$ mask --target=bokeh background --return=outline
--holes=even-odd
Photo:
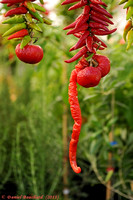
[[[99,53],[108,56],[111,62],[111,70],[109,75],[102,79],[98,87],[86,89],[78,86],[78,95],[82,113],[83,123],[78,146],[77,157],[77,161],[82,169],[82,174],[75,174],[70,167],[68,157],[68,150],[73,124],[68,101],[68,90],[69,78],[76,62],[71,64],[65,64],[64,60],[70,58],[74,53],[69,53],[69,48],[78,40],[72,36],[66,36],[66,31],[62,31],[63,27],[72,22],[82,10],[67,12],[68,6],[61,6],[61,1],[57,1],[47,0],[46,7],[48,10],[46,15],[53,20],[53,26],[44,25],[42,34],[36,33],[39,38],[37,42],[44,50],[44,59],[37,65],[31,65],[20,62],[16,56],[14,50],[19,41],[12,41],[8,42],[6,38],[2,38],[2,35],[9,27],[0,23],[0,196],[5,195],[59,195],[59,200],[95,200],[100,199],[105,200],[118,200],[133,199],[133,104],[133,47],[126,53],[126,45],[122,38],[122,33],[126,22],[125,17],[125,11],[118,5],[119,1],[115,0],[104,0],[108,5],[108,10],[114,17],[115,26],[117,30],[111,37],[101,37],[108,45],[107,49]],[[7,8],[1,6],[1,22],[3,19],[3,14]],[[110,166],[114,171],[110,172],[107,170]]]

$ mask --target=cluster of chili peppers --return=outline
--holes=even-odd
[[[1,23],[6,24],[11,24],[12,26],[10,29],[3,34],[3,37],[7,37],[8,35],[8,40],[15,39],[20,39],[21,41],[20,46],[19,44],[21,51],[27,44],[32,42],[32,40],[34,37],[34,30],[40,32],[42,32],[42,30],[40,26],[39,25],[40,23],[44,23],[50,25],[51,25],[51,21],[47,18],[44,16],[45,10],[45,9],[43,6],[44,3],[43,0],[40,0],[40,5],[33,3],[35,0],[2,0],[1,3],[3,4],[7,4],[7,8],[8,7],[12,8],[4,14],[5,17],[9,17]],[[25,57],[26,55],[27,51],[26,53],[25,51]],[[40,11],[41,13],[41,14],[39,13]]]
[[[79,138],[82,122],[81,112],[78,100],[77,83],[82,86],[87,88],[92,87],[98,85],[102,77],[106,76],[110,70],[110,63],[109,59],[105,56],[100,55],[96,54],[96,51],[105,49],[108,46],[104,42],[97,37],[97,35],[103,36],[104,35],[108,35],[116,31],[116,28],[112,30],[107,29],[109,25],[114,23],[109,19],[114,17],[103,8],[108,6],[100,0],[65,0],[62,5],[79,2],[69,8],[69,10],[72,10],[83,7],[83,11],[81,15],[71,24],[64,28],[64,30],[71,29],[71,30],[67,32],[67,35],[72,34],[80,40],[69,50],[72,51],[81,48],[77,54],[70,59],[65,61],[66,63],[70,63],[75,61],[81,58],[81,59],[75,67],[71,74],[69,88],[69,100],[71,113],[74,120],[74,124],[69,149],[69,156],[70,164],[72,168],[75,173],[81,173],[81,168],[77,166],[76,157],[77,146]]]
[[[128,20],[124,29],[123,37],[126,42],[126,38],[127,39],[127,43],[128,42],[126,50],[129,50],[131,46],[133,43],[133,0],[121,0],[120,4],[119,2],[120,5],[124,3],[126,3],[124,7],[124,9],[127,9],[126,14],[126,20]]]

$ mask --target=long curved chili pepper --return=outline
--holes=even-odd
[[[26,24],[25,23],[22,23],[18,24],[14,26],[7,31],[2,35],[3,37],[8,36],[20,30],[25,29],[26,29]]]
[[[72,51],[82,47],[87,43],[85,41],[88,36],[89,36],[90,32],[89,31],[85,31],[85,32],[80,38],[78,42],[72,47],[71,47],[69,51]]]
[[[83,35],[79,33],[78,33],[74,33],[73,35],[78,38],[79,38]]]
[[[79,17],[77,17],[75,21],[69,25],[62,29],[65,30],[70,29],[75,27],[77,23],[80,19],[82,16],[83,15],[79,15]]]
[[[82,15],[81,17],[77,22],[75,28],[79,27],[88,21],[90,16],[89,17],[89,13],[88,15]]]
[[[100,43],[103,47],[107,48],[107,45],[101,40],[95,36],[93,36],[93,40],[96,42]]]
[[[10,10],[5,13],[5,17],[15,15],[22,14],[26,14],[27,13],[27,9],[26,8],[22,6],[23,7],[14,8]]]
[[[8,39],[9,40],[16,38],[20,38],[25,36],[29,34],[27,29],[23,29],[9,36]]]
[[[88,23],[85,23],[81,26],[76,28],[76,27],[73,29],[67,32],[67,35],[73,34],[78,32],[87,30],[89,26]]]
[[[65,0],[65,1],[61,3],[61,5],[65,5],[69,4],[80,1],[81,0]]]
[[[109,13],[103,8],[98,5],[90,4],[90,6],[92,9],[93,10],[94,10],[110,18],[113,18],[111,14]]]
[[[103,25],[99,23],[95,22],[90,22],[89,25],[90,28],[101,29],[106,30],[104,31],[109,31],[109,29]]]
[[[86,43],[84,39],[78,46],[74,45],[74,46],[70,48],[69,52],[74,51],[72,50],[76,50],[86,45]]]
[[[84,8],[83,13],[84,15],[88,15],[90,11],[90,6],[86,5]]]
[[[20,23],[25,22],[25,18],[21,15],[16,15],[12,17],[7,19],[6,20],[1,23],[3,24],[16,24]]]
[[[69,156],[70,164],[72,168],[75,173],[79,173],[81,172],[81,168],[77,166],[76,157],[77,146],[80,132],[82,123],[82,120],[80,106],[78,101],[77,84],[76,86],[77,78],[77,73],[76,69],[74,69],[71,74],[69,86],[69,92],[68,90],[69,98],[70,108],[72,116],[74,120],[74,123],[73,130],[69,147]]]
[[[114,29],[107,31],[99,30],[95,29],[91,29],[91,32],[96,35],[102,35],[100,36],[104,35],[108,35],[115,32],[117,29],[116,27],[115,29]]]
[[[102,14],[98,13],[93,10],[91,10],[90,13],[91,15],[96,17],[100,19],[113,25],[114,23],[109,19]]]
[[[65,61],[66,63],[70,63],[76,61],[77,60],[84,55],[87,51],[87,49],[85,45],[81,50],[70,59]]]
[[[131,46],[133,42],[133,30],[131,29],[128,33],[127,37],[128,39],[128,44],[126,50],[130,50],[129,49]]]
[[[103,2],[99,0],[90,0],[91,2],[92,3],[102,5],[106,7],[108,7],[106,6],[108,5]]]
[[[75,27],[77,22],[75,20],[74,22],[63,28],[63,30],[67,30]]]
[[[35,10],[33,3],[32,5],[31,1],[24,1],[23,5],[29,10],[33,12],[36,12],[36,8]]]
[[[102,20],[95,16],[91,15],[90,18],[90,20],[94,21],[101,24],[105,26],[109,26],[108,23]]]
[[[87,48],[89,51],[89,52],[93,52],[92,46],[93,42],[93,37],[92,36],[88,36],[86,40],[86,44]]]
[[[126,42],[126,37],[129,31],[132,27],[132,20],[129,20],[126,24],[126,25],[124,29],[123,37]]]
[[[83,0],[85,1],[82,1],[72,6],[68,9],[69,11],[72,10],[83,7],[84,6],[88,3],[87,0]]]

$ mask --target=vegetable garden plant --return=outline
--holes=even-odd
[[[62,4],[63,6],[73,3],[69,10],[74,10],[77,16],[77,9],[81,9],[82,13],[75,21],[65,27],[64,30],[71,29],[66,35],[72,34],[76,37],[73,42],[78,38],[78,42],[69,50],[72,51],[82,48],[72,57],[64,62],[70,63],[66,79],[70,77],[68,91],[64,90],[61,78],[63,71],[62,66],[66,69],[66,65],[63,61],[66,56],[70,57],[70,52],[69,54],[63,45],[70,46],[61,28],[48,27],[52,23],[44,14],[45,10],[43,6],[44,2],[40,1],[41,5],[32,1],[16,0],[2,0],[1,2],[6,10],[4,24],[9,24],[10,27],[8,31],[4,31],[1,47],[5,55],[15,52],[18,58],[23,62],[31,64],[38,64],[36,72],[31,69],[25,69],[24,78],[18,73],[20,69],[24,69],[23,64],[19,62],[20,68],[16,67],[16,72],[10,78],[14,82],[15,88],[13,93],[10,86],[9,76],[2,79],[1,90],[1,99],[6,96],[8,101],[0,105],[3,112],[0,119],[4,122],[1,125],[1,139],[1,158],[3,164],[1,168],[1,191],[8,180],[13,179],[17,187],[17,194],[29,194],[33,193],[37,195],[41,193],[60,194],[60,199],[69,198],[68,195],[61,196],[63,188],[61,184],[62,176],[72,181],[63,186],[71,191],[70,198],[74,198],[77,193],[76,199],[84,199],[89,197],[87,191],[79,195],[77,191],[82,190],[86,184],[97,184],[98,181],[107,187],[106,194],[106,199],[111,199],[113,194],[119,195],[121,199],[132,199],[132,159],[131,155],[133,150],[131,146],[132,142],[132,72],[132,45],[133,41],[132,26],[132,1],[122,1],[120,2],[127,11],[126,19],[128,20],[124,30],[123,37],[127,42],[127,47],[123,44],[118,44],[120,37],[116,39],[114,43],[105,42],[97,36],[108,35],[113,33],[117,34],[116,28],[109,30],[108,25],[116,25],[111,21],[112,15],[106,9],[108,4],[113,6],[119,3],[115,1],[109,2],[104,2],[100,0],[65,0]],[[69,156],[70,164],[74,172],[82,174],[77,176],[69,168],[70,178],[66,173],[61,173],[62,163],[61,158],[65,155],[59,154],[57,157],[57,152],[61,151],[61,118],[63,114],[61,102],[68,106],[69,99],[71,113],[74,120],[74,124],[69,147]],[[10,66],[10,70],[16,65],[14,56],[10,56],[6,66]],[[78,156],[81,167],[77,167],[76,159],[77,145],[79,139],[79,151]],[[69,116],[68,125],[68,131],[72,131],[72,120]],[[11,121],[6,121],[6,116],[9,111],[14,111],[10,117]],[[55,148],[53,152],[56,157],[49,158],[50,150],[52,151],[53,144]],[[5,46],[10,44],[12,48],[11,52],[7,52]],[[47,133],[51,131],[51,127],[55,125],[56,134],[53,130],[46,138]],[[79,95],[80,106],[78,100],[78,91],[81,85],[84,87],[83,91],[80,90]],[[71,63],[78,60],[74,70]],[[3,64],[6,59],[1,53],[1,60]],[[76,176],[83,182],[79,186]],[[24,82],[25,89],[19,91],[19,87],[21,88]],[[3,69],[4,73],[10,74],[8,70]],[[23,99],[20,98],[26,94],[30,95]],[[19,75],[21,77],[21,81],[16,81],[15,77],[19,79]],[[7,163],[8,156],[10,156],[10,163]],[[105,51],[101,56],[100,49]],[[13,135],[11,136],[11,128],[13,128]],[[5,165],[10,166],[8,167],[3,171]],[[50,142],[54,134],[54,141]],[[29,158],[25,162],[25,155]],[[39,34],[43,36],[38,40]],[[42,105],[37,105],[39,100]],[[36,41],[40,45],[34,45]],[[67,100],[67,92],[70,98]],[[60,95],[60,88],[62,88],[62,92]],[[124,55],[127,59],[123,60]],[[81,131],[80,139],[78,138]],[[40,178],[41,184],[38,183]],[[115,38],[114,34],[111,38]],[[61,44],[61,48],[57,47]],[[54,68],[50,68],[53,64]],[[125,70],[124,66],[128,66]],[[67,158],[65,164],[67,166]],[[107,50],[103,50],[108,47],[109,46]],[[51,125],[48,124],[50,120]],[[54,164],[56,167],[54,171]]]

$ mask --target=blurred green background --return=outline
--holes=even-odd
[[[38,65],[34,66],[22,63],[17,58],[14,52],[15,47],[18,42],[13,41],[9,42],[1,37],[2,33],[9,28],[5,25],[0,24],[0,196],[5,195],[9,195],[13,196],[18,195],[59,195],[59,199],[70,200],[91,200],[104,199],[109,200],[132,199],[133,193],[133,110],[133,47],[127,52],[125,51],[126,47],[122,39],[122,35],[117,32],[110,37],[106,42],[109,48],[100,53],[108,56],[111,62],[111,70],[109,75],[102,79],[98,87],[86,89],[78,86],[78,95],[82,113],[83,123],[78,146],[77,157],[77,161],[82,170],[82,174],[75,174],[70,167],[68,157],[68,150],[73,124],[68,101],[68,90],[69,78],[76,62],[68,65],[64,63],[64,60],[71,57],[75,53],[69,53],[69,48],[78,40],[71,36],[66,36],[66,32],[62,30],[65,25],[72,22],[81,11],[71,12],[66,11],[67,6],[62,7],[59,3],[54,11],[56,12],[57,16],[63,19],[59,26],[53,26],[43,25],[44,33],[39,35],[39,40],[36,42],[44,49],[44,58]],[[110,12],[115,16],[120,12],[118,5],[118,1],[112,0],[108,1],[103,1],[108,4]],[[114,173],[106,172],[109,166],[114,167]],[[111,194],[107,197],[108,190],[105,185],[111,187]],[[114,145],[110,145],[110,141],[114,141]]]

